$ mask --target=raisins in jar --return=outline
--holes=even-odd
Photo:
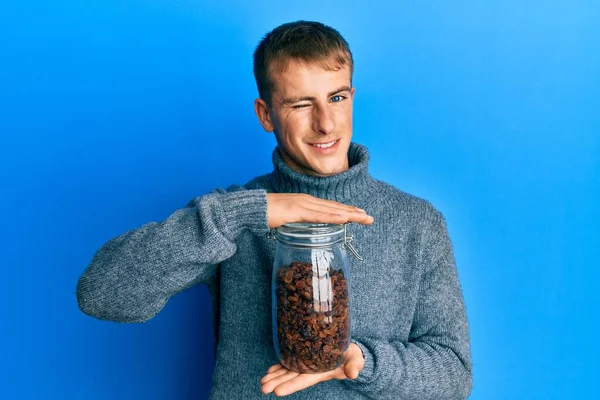
[[[348,282],[342,270],[329,269],[327,273],[321,276],[315,276],[312,263],[294,262],[287,266],[280,267],[275,284],[277,306],[276,310],[277,336],[282,363],[286,368],[302,373],[311,373],[328,371],[334,369],[341,364],[343,355],[349,344]]]

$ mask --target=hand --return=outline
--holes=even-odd
[[[349,222],[355,222],[363,224],[372,224],[374,220],[371,216],[367,215],[365,211],[355,207],[332,201],[322,199],[305,194],[267,193],[267,206],[268,224],[270,228],[276,228],[286,223],[301,222],[329,223],[334,224],[341,224]]]
[[[302,374],[288,370],[279,363],[269,368],[266,375],[261,380],[261,391],[265,394],[274,392],[276,396],[285,396],[312,386],[318,383],[334,379],[340,380],[349,379],[356,379],[364,366],[364,360],[361,349],[354,343],[352,342],[344,354],[344,360],[342,364],[334,370],[322,373],[304,373]]]

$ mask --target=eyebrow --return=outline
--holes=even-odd
[[[302,101],[312,101],[316,99],[315,97],[311,96],[306,96],[302,97],[295,97],[287,98],[282,101],[282,104],[287,105],[295,103]],[[341,92],[346,91],[350,92],[352,87],[348,86],[344,86],[328,93],[326,97],[330,97]]]

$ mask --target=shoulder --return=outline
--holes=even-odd
[[[268,192],[272,192],[271,183],[271,173],[266,173],[268,174],[261,175],[254,178],[242,186],[247,189],[250,190],[262,189]]]
[[[419,216],[423,217],[442,213],[431,203],[431,202],[423,198],[402,190],[388,183],[379,180],[375,180],[375,189],[374,202],[380,203],[381,206],[388,207],[392,210],[413,216]]]
[[[385,222],[388,228],[391,226],[400,227],[421,235],[427,232],[436,231],[444,231],[446,223],[442,212],[438,209],[428,200],[400,189],[388,183],[382,181],[376,180],[375,191],[369,206],[377,213],[380,221]]]
[[[266,174],[254,178],[248,182],[242,185],[235,183],[230,185],[225,188],[218,188],[213,190],[212,193],[222,193],[220,194],[239,192],[243,191],[260,190],[264,190],[271,193],[270,174]]]

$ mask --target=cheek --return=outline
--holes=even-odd
[[[294,139],[299,139],[303,138],[306,134],[307,129],[310,129],[311,125],[310,113],[302,111],[290,114],[285,120],[283,126],[284,131],[289,140],[294,141]]]
[[[337,109],[334,115],[338,126],[346,126],[351,124],[352,120],[352,107],[350,104],[349,106]]]

